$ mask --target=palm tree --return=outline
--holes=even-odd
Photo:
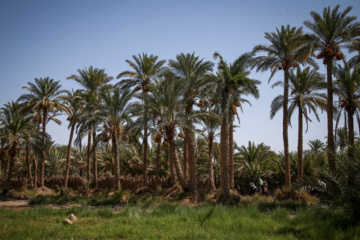
[[[322,17],[319,13],[312,11],[310,13],[312,20],[304,21],[304,25],[314,33],[305,35],[305,41],[312,47],[314,51],[319,51],[317,58],[319,59],[324,58],[323,63],[327,68],[327,116],[328,136],[327,145],[330,152],[328,160],[330,170],[334,172],[336,170],[336,166],[334,157],[335,149],[333,130],[333,82],[332,78],[333,72],[334,60],[340,60],[344,59],[344,55],[342,54],[341,49],[344,45],[348,44],[360,34],[360,23],[356,22],[356,16],[348,16],[348,13],[351,11],[352,7],[348,7],[342,12],[339,11],[340,5],[336,5],[334,9],[331,10],[329,6],[323,10]]]
[[[270,148],[263,143],[256,145],[252,142],[248,141],[248,146],[244,146],[238,147],[240,146],[234,145],[237,152],[234,156],[237,167],[236,169],[239,174],[241,179],[244,179],[245,182],[252,182],[259,177],[263,177],[265,176],[269,177],[270,173],[267,168],[273,158],[274,158],[275,154]]]
[[[22,87],[30,93],[21,95],[17,101],[23,103],[23,107],[24,111],[37,110],[41,109],[42,115],[42,120],[41,118],[43,137],[43,143],[45,143],[46,130],[46,126],[49,120],[51,120],[61,125],[61,121],[57,119],[50,115],[50,113],[56,114],[57,111],[65,109],[62,104],[60,96],[64,92],[61,88],[60,81],[55,81],[47,77],[45,78],[35,78],[35,83],[28,82],[29,87]],[[45,160],[44,156],[42,156],[41,163],[40,185],[44,188]]]
[[[299,66],[294,74],[293,70],[289,74],[291,95],[289,100],[290,104],[288,111],[289,113],[289,123],[291,124],[290,120],[296,108],[299,110],[298,117],[298,164],[297,171],[298,175],[297,177],[298,181],[303,181],[303,118],[305,118],[306,124],[308,127],[308,121],[312,121],[307,113],[313,112],[317,120],[319,121],[317,110],[319,106],[322,110],[326,108],[326,96],[318,91],[324,88],[324,77],[318,73],[316,69],[310,70],[309,66],[302,71]],[[283,105],[284,98],[281,94],[273,100],[271,104],[271,118],[273,118]],[[277,82],[272,86],[282,85],[282,82]]]
[[[143,120],[148,118],[147,113],[148,115],[146,97],[148,90],[148,85],[154,77],[155,77],[162,71],[162,67],[166,61],[162,60],[158,61],[158,56],[144,54],[136,56],[134,55],[132,56],[134,61],[129,60],[125,60],[134,71],[125,71],[120,73],[117,77],[117,79],[124,77],[129,77],[118,82],[118,86],[128,89],[132,87],[136,86],[135,91],[142,89],[144,97],[143,105],[144,109],[143,115],[144,113]],[[147,186],[147,172],[148,158],[147,154],[148,146],[148,125],[146,121],[143,124],[144,128],[143,145],[144,150],[143,153],[143,182],[144,186]]]
[[[74,74],[68,77],[67,80],[74,80],[78,83],[84,88],[81,92],[85,102],[84,113],[80,117],[81,127],[82,133],[80,133],[80,139],[85,133],[88,134],[87,174],[87,179],[90,184],[91,178],[91,163],[90,163],[92,144],[91,146],[92,133],[93,135],[93,140],[96,135],[96,125],[99,124],[98,119],[96,115],[100,110],[98,109],[99,105],[99,90],[106,88],[111,88],[106,84],[110,82],[113,78],[109,76],[105,73],[105,69],[94,68],[91,66],[82,70],[78,69],[77,71],[79,75]],[[94,179],[93,184],[96,189],[97,187],[97,174],[96,151],[96,145],[94,142],[93,151],[93,167]]]
[[[208,151],[208,181],[209,187],[211,192],[214,192],[216,190],[213,173],[213,144],[216,133],[220,127],[221,122],[219,117],[213,112],[212,111],[210,107],[204,111],[209,112],[210,112],[210,115],[206,115],[200,118],[202,125],[204,129],[207,133]]]
[[[359,63],[360,61],[360,38],[357,38],[350,42],[350,43],[351,44],[347,45],[347,49],[348,48],[350,53],[356,52],[355,53],[357,54],[351,58],[348,62],[349,66],[352,66]]]
[[[218,64],[218,77],[217,86],[215,90],[215,96],[217,101],[220,102],[221,126],[221,187],[221,195],[226,199],[230,193],[231,182],[232,182],[229,169],[232,168],[233,163],[229,163],[229,156],[234,153],[229,153],[229,143],[233,144],[229,139],[232,134],[229,134],[229,130],[232,130],[233,115],[237,114],[237,106],[241,107],[241,102],[250,102],[240,96],[245,95],[251,95],[258,99],[259,95],[258,90],[256,85],[260,83],[259,81],[250,79],[246,76],[249,75],[244,70],[247,60],[244,64],[244,59],[249,59],[242,54],[233,64],[228,65],[219,53],[215,52],[214,57],[215,59],[219,58],[220,60]],[[240,102],[236,105],[234,103]]]
[[[79,115],[82,109],[83,105],[81,97],[80,92],[79,90],[74,91],[74,90],[71,91],[66,91],[66,95],[62,96],[64,107],[64,112],[67,114],[69,123],[70,132],[69,141],[67,148],[67,150],[65,176],[64,188],[66,189],[68,185],[69,174],[71,155],[72,146],[73,138],[75,127],[79,120]]]
[[[316,140],[310,140],[308,144],[310,148],[310,151],[314,153],[316,155],[320,153],[320,152],[324,150],[325,146],[325,144],[318,139],[314,139]]]
[[[114,161],[114,169],[115,177],[114,188],[117,192],[120,188],[120,175],[119,160],[118,147],[121,140],[123,136],[123,132],[124,128],[126,122],[130,120],[129,116],[131,103],[132,93],[130,90],[126,89],[122,92],[118,89],[116,89],[112,92],[108,90],[101,91],[100,95],[103,101],[103,113],[105,117],[105,122],[103,131],[102,135],[103,137],[103,141],[107,141],[112,140],[112,146]]]
[[[152,113],[158,115],[161,120],[158,124],[158,129],[163,129],[166,135],[165,138],[160,132],[157,134],[160,141],[164,138],[163,142],[163,146],[170,149],[170,161],[172,178],[175,179],[174,173],[176,170],[176,174],[182,188],[187,189],[187,182],[185,178],[179,161],[175,139],[177,127],[184,127],[186,124],[185,117],[183,113],[184,107],[183,102],[185,101],[183,91],[184,91],[182,79],[176,78],[171,72],[164,73],[164,79],[161,80],[161,84],[148,85],[151,93],[147,97],[148,106]],[[190,187],[192,192],[196,196],[197,194],[197,184],[193,183]]]
[[[185,109],[185,113],[188,118],[187,123],[189,127],[185,127],[184,130],[185,135],[183,148],[184,150],[183,162],[185,179],[187,180],[187,167],[189,163],[190,178],[190,182],[196,181],[196,158],[194,154],[195,152],[195,137],[194,130],[192,127],[191,115],[193,111],[193,106],[196,98],[204,95],[211,85],[208,77],[213,69],[214,63],[201,59],[193,53],[191,54],[187,53],[187,54],[182,53],[177,55],[175,60],[169,60],[169,66],[174,75],[182,79],[183,79],[184,97],[188,102],[183,103],[186,105]]]
[[[34,126],[32,124],[30,115],[25,115],[20,113],[20,104],[13,102],[8,102],[0,110],[0,132],[6,135],[8,145],[4,147],[7,150],[9,158],[8,159],[9,164],[8,165],[6,180],[4,191],[9,191],[11,184],[11,180],[12,174],[14,167],[15,156],[17,151],[21,150],[21,145],[24,140],[24,136],[26,136],[28,131],[32,130]]]
[[[353,157],[354,145],[354,115],[360,108],[360,91],[359,87],[360,83],[360,75],[359,66],[358,64],[354,66],[353,73],[348,65],[342,66],[338,65],[333,69],[336,80],[334,84],[334,93],[339,96],[339,103],[341,108],[344,108],[347,113],[348,126],[349,132],[348,140],[349,144],[348,153],[349,157]]]
[[[267,53],[267,56],[260,56],[255,58],[255,66],[257,67],[257,71],[262,71],[271,70],[271,74],[269,80],[269,82],[278,70],[284,70],[284,83],[283,118],[283,136],[284,150],[285,172],[285,186],[290,189],[291,185],[290,164],[289,154],[288,135],[288,106],[289,84],[289,71],[292,67],[296,67],[300,64],[308,63],[315,66],[315,64],[312,59],[308,58],[309,52],[307,48],[303,45],[301,40],[302,34],[302,28],[290,27],[289,25],[285,26],[282,26],[280,30],[276,28],[276,33],[273,32],[269,33],[265,33],[265,38],[271,42],[270,46],[260,45],[255,46],[253,52],[256,53],[262,52]]]

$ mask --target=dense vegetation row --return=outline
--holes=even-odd
[[[5,103],[0,113],[1,161],[1,175],[4,189],[8,191],[14,183],[13,176],[20,178],[25,176],[30,187],[45,187],[45,180],[57,175],[65,176],[60,184],[67,188],[69,184],[69,176],[77,175],[85,179],[89,188],[99,188],[99,176],[110,178],[115,192],[121,188],[121,179],[131,179],[139,184],[156,188],[163,184],[176,185],[183,190],[190,191],[194,199],[198,198],[200,184],[203,191],[212,192],[220,187],[220,195],[226,199],[237,182],[245,185],[261,176],[274,186],[290,189],[296,177],[297,182],[304,182],[304,177],[318,179],[320,175],[318,169],[328,170],[336,174],[336,158],[345,154],[351,159],[356,157],[357,152],[354,135],[354,116],[359,120],[360,44],[360,25],[355,16],[349,16],[351,6],[341,12],[338,5],[333,9],[325,8],[322,14],[310,12],[312,19],[304,22],[310,33],[304,33],[301,27],[282,26],[274,32],[264,33],[270,45],[256,45],[251,52],[242,54],[232,63],[227,63],[219,52],[213,53],[218,67],[214,75],[215,63],[200,58],[193,53],[182,53],[169,61],[159,60],[158,56],[144,54],[134,55],[131,60],[126,60],[130,69],[119,73],[116,84],[109,84],[113,80],[104,70],[89,66],[66,78],[77,82],[82,88],[75,90],[64,90],[59,82],[48,77],[38,78],[23,88],[28,92],[19,97],[17,101]],[[276,154],[264,143],[238,147],[233,140],[234,124],[239,117],[238,110],[246,103],[250,104],[250,97],[259,98],[259,80],[248,78],[252,70],[271,72],[269,82],[276,72],[282,72],[285,80],[272,84],[284,88],[283,94],[276,97],[271,104],[271,119],[282,109],[283,115],[283,132],[284,152]],[[328,126],[327,147],[317,139],[309,143],[311,150],[303,152],[303,124],[311,121],[309,114],[313,113],[318,120],[318,109],[327,110]],[[68,117],[70,133],[68,146],[56,146],[47,133],[47,124],[51,121],[62,124],[56,117],[65,113]],[[294,111],[298,109],[298,153],[290,153],[288,145],[288,126]],[[315,56],[327,67],[326,75],[320,74]],[[356,54],[350,59],[345,59],[344,48]],[[345,117],[345,128],[338,128],[337,123],[341,117]],[[347,181],[351,183],[356,180],[354,175],[349,175]],[[220,142],[216,142],[219,133]],[[81,144],[85,138],[86,145]],[[334,103],[334,95],[338,97]]]

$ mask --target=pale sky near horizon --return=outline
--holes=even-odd
[[[120,72],[130,69],[125,61],[140,53],[154,54],[165,60],[174,59],[178,53],[194,53],[206,60],[216,62],[212,57],[216,50],[229,62],[233,62],[239,55],[251,51],[256,44],[270,44],[264,37],[266,32],[273,32],[282,25],[301,27],[308,33],[307,28],[302,25],[305,20],[311,20],[310,11],[321,13],[325,7],[341,4],[341,11],[350,6],[354,6],[348,15],[360,17],[360,2],[353,0],[335,1],[331,0],[275,1],[262,0],[246,1],[172,1],[166,0],[140,1],[117,1],[113,0],[93,1],[78,0],[74,1],[0,0],[0,79],[1,83],[0,100],[1,107],[8,101],[15,101],[22,94],[27,92],[20,87],[27,86],[27,82],[33,82],[34,78],[49,77],[60,81],[64,89],[81,88],[76,83],[64,79],[85,67],[105,68],[107,74],[115,78]],[[249,140],[259,144],[263,142],[276,151],[282,151],[282,112],[278,113],[274,119],[270,120],[270,102],[281,93],[281,89],[272,89],[268,81],[271,71],[255,73],[255,69],[250,76],[261,81],[259,100],[249,98],[253,106],[244,106],[244,112],[240,113],[241,123],[233,137],[238,145],[247,145]],[[309,140],[319,139],[326,143],[326,114],[322,113],[320,123],[312,116],[313,122],[309,124],[309,130],[304,136],[304,149],[308,148],[307,144]],[[48,130],[53,139],[60,144],[67,144],[69,136],[66,117],[62,116],[62,126],[50,123]],[[291,151],[297,151],[297,112],[292,119],[292,128],[289,128],[289,142]],[[283,78],[282,74],[276,74],[272,80],[273,83]],[[319,72],[326,74],[323,66]]]

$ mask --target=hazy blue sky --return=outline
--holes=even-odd
[[[161,59],[174,59],[178,53],[195,53],[206,60],[214,61],[212,57],[216,50],[228,61],[234,61],[240,54],[250,51],[257,44],[269,44],[264,37],[264,32],[272,32],[283,25],[301,27],[304,20],[311,20],[310,11],[322,12],[325,7],[341,4],[341,10],[348,6],[354,6],[350,14],[360,17],[360,4],[359,0],[328,1],[323,0],[309,1],[260,0],[248,1],[156,1],[112,1],[108,0],[98,1],[72,1],[0,0],[0,79],[1,83],[0,106],[9,101],[15,100],[26,91],[20,88],[37,78],[48,76],[56,80],[60,80],[64,89],[81,88],[75,82],[64,80],[69,76],[86,67],[92,66],[105,69],[108,74],[115,77],[122,71],[129,69],[125,61],[135,54],[144,53],[157,55]],[[270,103],[274,97],[281,93],[281,89],[272,89],[268,83],[270,72],[254,73],[250,76],[261,81],[259,100],[251,99],[252,107],[246,106],[240,115],[241,127],[236,129],[235,140],[240,146],[252,141],[258,144],[263,142],[278,152],[283,149],[282,138],[282,116],[280,111],[274,119],[269,118]],[[326,113],[321,115],[321,123],[317,123],[315,118],[303,140],[306,149],[308,141],[317,138],[325,142],[326,130]],[[60,144],[67,144],[69,131],[64,116],[62,126],[49,125],[49,131],[53,139]],[[292,121],[293,127],[289,129],[290,150],[295,151],[297,144],[297,118],[294,114]],[[281,74],[274,76],[273,82],[283,79]],[[322,73],[326,73],[322,67]]]

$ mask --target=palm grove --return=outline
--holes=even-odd
[[[352,158],[358,148],[355,139],[354,116],[360,125],[359,105],[360,93],[359,87],[360,77],[360,25],[355,16],[350,16],[351,6],[340,12],[340,6],[324,8],[322,13],[310,12],[311,19],[303,22],[308,32],[304,32],[302,27],[281,26],[274,32],[265,32],[266,44],[255,46],[252,51],[242,54],[234,62],[228,63],[219,52],[214,53],[214,62],[206,61],[193,53],[181,53],[171,60],[160,60],[157,55],[139,54],[126,61],[130,68],[119,73],[115,80],[106,74],[105,70],[91,67],[80,69],[66,79],[78,82],[80,88],[76,90],[64,90],[59,82],[48,77],[38,78],[24,86],[25,93],[15,102],[8,102],[1,109],[0,115],[1,159],[0,170],[3,188],[7,190],[19,183],[32,187],[42,187],[56,180],[65,188],[75,187],[79,181],[88,188],[100,188],[106,186],[115,190],[145,186],[153,188],[176,186],[191,193],[196,200],[200,192],[212,192],[219,188],[222,197],[228,198],[237,183],[245,184],[261,176],[274,186],[283,186],[289,189],[294,181],[302,182],[305,177],[317,177],[317,169],[327,169],[336,173],[336,155],[344,153]],[[277,154],[263,143],[257,145],[249,142],[248,146],[238,146],[233,140],[233,134],[240,121],[238,111],[242,111],[243,104],[249,104],[260,96],[258,89],[259,81],[248,77],[253,70],[270,72],[269,83],[277,71],[283,75],[283,80],[273,83],[273,87],[283,87],[283,94],[275,97],[271,104],[270,115],[272,119],[281,109],[283,116],[283,152]],[[327,146],[319,140],[309,141],[310,150],[303,152],[304,121],[308,127],[311,112],[319,121],[318,111],[327,111]],[[66,114],[70,133],[68,146],[56,146],[47,132],[47,124],[51,121],[62,124],[56,117],[60,114]],[[288,128],[294,113],[298,113],[298,148],[296,153],[288,151]],[[319,73],[318,64],[325,64],[326,74]],[[354,54],[347,60],[344,55],[345,49]],[[344,127],[339,126],[339,119],[344,119]]]

